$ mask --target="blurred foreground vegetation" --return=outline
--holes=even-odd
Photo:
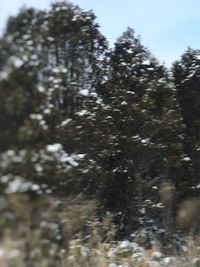
[[[20,267],[24,266],[39,267],[51,267],[56,266],[69,267],[81,267],[85,266],[92,267],[114,267],[118,266],[131,267],[176,266],[174,267],[191,266],[199,266],[200,262],[199,256],[200,250],[200,243],[198,237],[194,240],[190,237],[177,239],[168,250],[164,249],[160,241],[152,233],[145,231],[145,229],[138,231],[128,239],[121,241],[115,240],[116,229],[111,214],[107,213],[101,221],[96,212],[96,206],[94,202],[81,199],[76,199],[41,196],[33,199],[26,194],[14,194],[0,199],[0,210],[1,214],[0,223],[0,267]]]

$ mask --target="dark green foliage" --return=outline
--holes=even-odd
[[[66,137],[62,127],[68,121],[72,120],[76,113],[80,108],[85,97],[95,90],[95,85],[98,81],[97,77],[100,71],[102,57],[106,48],[106,40],[100,33],[93,13],[85,11],[68,3],[60,2],[53,5],[49,12],[43,12],[32,9],[24,9],[15,17],[9,19],[1,44],[1,58],[3,66],[1,76],[1,104],[2,148],[4,155],[8,149],[12,150],[11,154],[22,153],[23,157],[17,165],[24,166],[14,173],[37,183],[47,184],[57,188],[62,185],[64,189],[58,191],[63,191],[70,180],[71,167],[76,167],[81,156],[76,156],[75,144],[70,135]],[[11,165],[15,162],[14,156],[9,158]],[[7,172],[3,166],[2,172]]]
[[[74,135],[81,153],[87,153],[82,171],[79,176],[85,185],[86,190],[93,193],[98,198],[105,209],[121,214],[125,223],[132,224],[136,227],[146,224],[150,219],[154,224],[159,218],[158,213],[160,212],[156,205],[160,202],[159,197],[154,188],[159,186],[162,181],[169,181],[176,187],[177,191],[181,191],[181,185],[186,178],[185,167],[182,161],[183,154],[182,137],[184,127],[178,104],[175,97],[173,84],[164,67],[158,64],[156,60],[135,36],[132,29],[128,29],[118,40],[113,50],[107,54],[104,67],[107,71],[103,81],[97,86],[98,95],[90,97],[81,111],[77,113],[77,117],[72,127],[81,129]]]
[[[74,194],[81,193],[97,199],[102,207],[117,214],[116,222],[127,231],[135,229],[140,226],[162,226],[164,215],[160,215],[161,208],[165,214],[158,191],[161,184],[170,184],[176,192],[176,198],[173,199],[171,207],[174,219],[179,200],[189,195],[190,188],[199,184],[199,111],[199,51],[190,50],[174,66],[174,84],[166,68],[158,63],[154,56],[143,45],[132,29],[128,28],[115,43],[114,48],[108,51],[106,39],[101,35],[93,13],[83,10],[67,2],[59,2],[52,5],[49,11],[38,11],[34,9],[22,9],[17,16],[9,19],[5,32],[0,41],[0,151],[0,171],[1,175],[0,182],[7,193],[14,191],[12,184],[18,185],[17,191],[33,190],[39,194],[55,192],[61,194]]]
[[[190,163],[190,175],[188,178],[188,183],[192,186],[196,187],[200,181],[200,50],[194,50],[189,48],[183,55],[179,61],[175,62],[173,69],[174,80],[176,88],[176,93],[180,104],[184,122],[186,126],[185,131],[185,136],[184,143],[185,153]],[[191,190],[187,187],[188,194],[192,196],[195,190]],[[196,192],[197,195],[197,189]]]

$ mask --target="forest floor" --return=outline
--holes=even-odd
[[[159,242],[152,242],[151,248],[146,249],[136,240],[128,240],[118,241],[114,240],[115,230],[111,215],[107,214],[101,223],[95,216],[96,206],[94,202],[81,199],[72,199],[60,197],[45,196],[37,197],[24,194],[11,194],[4,196],[0,196],[0,267],[101,267],[159,267],[163,266],[174,267],[190,266],[200,267],[200,246],[199,239],[194,240],[188,237],[184,240],[181,251],[174,250],[169,252],[163,252]]]

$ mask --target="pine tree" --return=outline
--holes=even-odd
[[[199,167],[200,165],[200,142],[199,144],[200,136],[200,124],[199,120],[200,112],[200,89],[199,85],[200,77],[200,51],[189,48],[182,56],[180,60],[174,63],[173,69],[173,73],[176,90],[177,97],[179,101],[183,118],[186,126],[185,131],[184,148],[185,152],[185,156],[183,159],[190,167],[190,172],[188,176],[187,185],[185,189],[185,194],[192,195],[190,196],[197,194],[197,187],[199,183],[200,179],[199,175],[200,171]],[[188,188],[193,188],[192,190]]]
[[[182,145],[181,141],[183,124],[173,90],[173,85],[164,67],[160,65],[147,49],[141,44],[140,39],[136,37],[132,29],[128,29],[117,41],[113,50],[107,54],[104,68],[107,72],[104,81],[97,86],[97,96],[93,96],[79,116],[77,125],[81,125],[82,129],[78,137],[80,144],[88,138],[90,142],[90,148],[83,147],[83,151],[87,151],[86,168],[82,170],[86,175],[85,185],[92,188],[91,192],[96,192],[104,208],[119,213],[124,224],[138,226],[154,219],[157,224],[161,223],[161,216],[158,216],[159,208],[159,194],[155,191],[163,181],[171,181],[178,190],[184,177],[184,167],[182,163]]]

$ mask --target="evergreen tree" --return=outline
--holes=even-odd
[[[3,49],[1,58],[4,63],[3,71],[7,73],[7,77],[1,81],[1,86],[2,101],[5,102],[2,122],[9,118],[11,122],[2,133],[5,139],[9,128],[8,145],[4,145],[5,154],[1,157],[5,157],[6,150],[12,148],[14,154],[22,150],[26,151],[23,158],[18,165],[25,166],[18,171],[21,176],[38,182],[42,181],[48,184],[52,184],[64,191],[59,185],[67,182],[71,167],[75,167],[79,158],[74,151],[75,144],[73,139],[69,140],[65,135],[63,128],[67,120],[71,120],[86,96],[90,94],[94,89],[101,63],[101,58],[107,45],[105,39],[100,33],[93,13],[84,11],[78,7],[65,2],[60,2],[52,5],[50,11],[46,12],[29,9],[22,9],[18,15],[9,19],[4,35],[1,41]],[[10,117],[9,112],[6,108],[6,102],[11,102],[12,116]],[[6,93],[9,86],[10,96]],[[29,170],[27,175],[24,169]],[[52,173],[50,178],[50,169]]]
[[[200,179],[200,168],[199,170],[200,162],[200,124],[199,120],[200,114],[200,89],[199,85],[200,77],[200,50],[196,50],[189,48],[182,56],[180,60],[174,63],[173,69],[173,73],[176,90],[177,97],[179,101],[184,122],[186,126],[185,131],[184,147],[185,151],[185,155],[184,159],[186,163],[190,165],[190,173],[188,176],[187,186],[185,190],[187,191],[188,195],[193,195],[197,193],[197,187],[199,183]],[[192,190],[188,189],[192,187]]]
[[[128,29],[118,40],[113,50],[108,54],[105,61],[107,73],[104,80],[97,88],[98,96],[93,96],[93,106],[90,101],[79,115],[78,124],[83,128],[78,137],[81,145],[81,140],[90,139],[90,148],[83,147],[87,153],[87,169],[82,171],[86,174],[86,186],[92,187],[100,199],[104,208],[121,214],[122,223],[130,224],[135,221],[135,227],[148,221],[152,217],[160,223],[161,218],[158,214],[158,195],[153,192],[163,181],[171,181],[178,189],[184,177],[182,158],[183,153],[181,141],[183,124],[173,90],[173,85],[165,69],[156,60],[135,35],[133,29]],[[147,209],[148,205],[151,210],[151,215]]]

